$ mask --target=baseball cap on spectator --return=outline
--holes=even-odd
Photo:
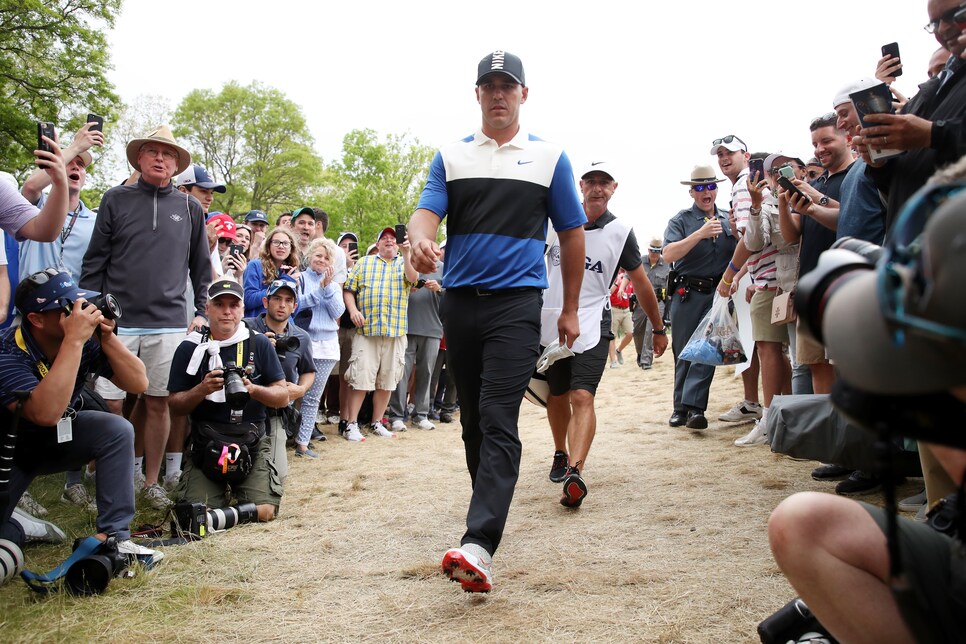
[[[236,296],[241,301],[244,297],[244,292],[243,288],[238,282],[225,279],[219,279],[211,284],[208,290],[208,301],[212,300],[221,295],[228,294]]]
[[[85,168],[89,166],[93,163],[93,157],[89,150],[85,150],[77,154],[84,160],[84,166]],[[61,147],[62,151],[66,149],[68,146],[62,144]]]
[[[395,227],[386,227],[382,229],[376,238],[376,244],[388,233],[392,234],[394,240],[396,239],[395,234]]]
[[[230,215],[223,213],[219,213],[208,218],[207,223],[209,224],[220,221],[222,226],[219,235],[220,238],[227,238],[234,241],[236,238],[236,224]]]
[[[824,168],[821,163],[816,157],[811,157],[805,165],[807,166],[805,167],[812,166],[824,169]]]
[[[350,238],[358,244],[358,237],[355,233],[351,232],[343,232],[338,235],[337,241],[337,245],[341,244],[341,242],[346,238]]]
[[[255,222],[262,222],[268,224],[269,220],[267,214],[260,210],[255,209],[249,211],[245,216],[244,220],[246,223]]]
[[[612,164],[605,161],[594,161],[585,166],[580,176],[581,180],[582,180],[589,174],[593,172],[600,172],[609,176],[614,182],[618,181]]]
[[[879,80],[874,78],[862,78],[839,89],[833,100],[833,109],[841,105],[851,101],[850,94],[870,88],[883,83]]]
[[[275,294],[281,289],[286,288],[292,291],[294,297],[298,297],[297,293],[296,282],[291,276],[283,275],[271,283],[268,288],[266,293],[266,297],[270,297]]]
[[[24,314],[32,312],[40,312],[62,308],[66,304],[71,304],[81,297],[88,299],[98,296],[100,292],[79,289],[76,283],[67,272],[57,272],[56,269],[49,268],[43,271],[31,274],[18,285],[15,294],[15,306]]]
[[[186,170],[175,177],[174,182],[177,187],[185,187],[196,186],[200,188],[213,190],[215,192],[226,193],[226,186],[215,181],[205,168],[197,164],[192,164]]]
[[[794,161],[803,168],[805,167],[805,163],[800,158],[787,155],[780,151],[779,151],[769,155],[764,159],[763,168],[765,172],[770,172],[776,163],[781,160]]]
[[[497,50],[486,56],[478,63],[478,77],[476,83],[478,86],[483,78],[492,73],[501,73],[509,77],[522,86],[526,86],[523,65],[521,59],[515,55],[501,50]]]
[[[158,125],[144,137],[133,139],[127,144],[126,151],[127,159],[132,167],[139,170],[138,157],[141,147],[149,143],[160,143],[174,148],[178,155],[178,164],[175,171],[176,176],[182,174],[191,163],[191,154],[177,143],[167,125]]]
[[[299,216],[307,214],[311,216],[315,221],[316,217],[315,212],[311,207],[304,206],[297,209],[292,212],[292,221],[294,222]]]
[[[710,153],[712,155],[717,155],[718,149],[722,147],[732,152],[741,151],[746,152],[748,151],[746,143],[735,135],[730,135],[730,134],[718,139],[714,139]]]

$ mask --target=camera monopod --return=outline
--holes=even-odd
[[[14,391],[13,394],[17,402],[16,408],[11,421],[0,436],[0,508],[6,507],[10,499],[9,487],[16,446],[16,439],[19,423],[22,416],[24,403],[31,395],[31,391]]]

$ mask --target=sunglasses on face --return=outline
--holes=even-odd
[[[55,268],[47,268],[42,271],[36,272],[28,276],[27,280],[34,285],[39,286],[45,284],[60,273]]]
[[[701,184],[692,186],[693,190],[696,192],[713,191],[717,190],[717,186],[714,182],[710,184]]]

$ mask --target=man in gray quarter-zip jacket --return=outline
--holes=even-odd
[[[139,446],[143,444],[144,454],[136,454],[134,478],[138,479],[143,461],[145,497],[154,508],[162,509],[171,503],[157,482],[169,430],[167,399],[168,374],[174,352],[184,338],[185,284],[190,277],[195,292],[194,317],[188,331],[207,325],[204,316],[206,293],[212,277],[202,208],[199,201],[173,188],[172,177],[184,171],[190,163],[190,153],[176,143],[167,126],[162,125],[143,138],[131,140],[127,147],[128,161],[142,174],[135,184],[111,188],[102,198],[92,238],[83,263],[81,282],[87,288],[115,295],[124,313],[118,321],[118,334],[128,348],[145,363],[150,384],[142,399],[145,414],[132,414]],[[115,413],[120,413],[126,393],[102,378],[96,387]]]

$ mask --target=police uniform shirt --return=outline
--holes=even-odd
[[[268,338],[260,334],[255,334],[252,340],[243,341],[243,355],[242,362],[239,366],[243,367],[249,362],[248,345],[252,345],[254,352],[254,372],[247,378],[254,384],[264,386],[286,379],[273,346]],[[170,393],[184,392],[191,389],[203,380],[207,372],[205,359],[197,373],[193,375],[186,372],[189,361],[197,345],[189,341],[183,341],[179,346],[172,360],[168,389]],[[205,398],[190,412],[191,420],[202,422],[230,423],[231,419],[231,409],[227,403],[216,403]],[[266,416],[266,407],[251,398],[244,409],[241,421],[257,423],[265,421]],[[238,361],[236,344],[228,347],[222,347],[220,353],[223,364]]]
[[[279,357],[286,381],[297,384],[301,374],[316,372],[311,350],[311,339],[305,331],[293,323],[291,319],[287,323],[285,335],[298,338],[299,346],[295,351],[286,351],[284,360]],[[253,318],[246,318],[242,321],[250,328],[262,334],[273,331],[267,325],[265,321],[266,314],[263,313]]]
[[[664,261],[663,257],[659,257],[658,262],[653,266],[651,266],[648,256],[643,256],[643,265],[646,274],[655,289],[666,289],[669,275],[670,268],[668,264]]]
[[[715,215],[721,223],[723,232],[715,238],[702,239],[683,257],[675,262],[675,270],[679,275],[700,278],[716,278],[724,273],[733,255],[737,242],[733,235],[725,212],[715,206]],[[665,245],[683,240],[701,228],[708,219],[708,215],[695,204],[690,208],[681,211],[671,218],[665,232]]]

